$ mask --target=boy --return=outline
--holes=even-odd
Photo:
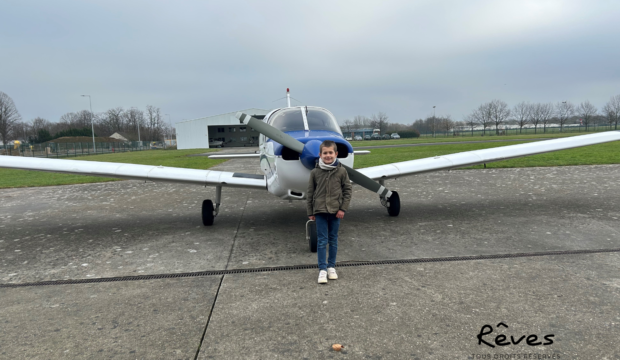
[[[310,220],[316,221],[317,231],[317,249],[319,272],[318,284],[326,284],[328,278],[334,280],[338,278],[335,268],[337,249],[337,243],[339,224],[348,208],[351,198],[352,188],[347,171],[337,159],[337,146],[333,141],[327,140],[320,145],[320,158],[315,168],[311,171],[307,194],[307,213]],[[329,242],[329,257],[326,263],[326,247]]]

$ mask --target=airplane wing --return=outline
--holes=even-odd
[[[250,158],[260,158],[261,155],[258,153],[248,153],[244,154],[223,154],[209,155],[208,158],[213,159],[229,159]]]
[[[428,172],[451,169],[499,161],[526,156],[562,150],[620,140],[620,131],[610,131],[600,133],[577,136],[543,141],[485,149],[432,157],[364,168],[356,170],[374,180],[394,178]]]
[[[132,164],[104,162],[23,157],[2,155],[0,159],[0,168],[5,168],[85,175],[127,179],[182,183],[206,186],[218,186],[260,189],[267,189],[265,176],[261,175],[182,168]]]

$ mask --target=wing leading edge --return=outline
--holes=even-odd
[[[620,140],[620,131],[609,131],[607,132],[557,139],[478,150],[407,161],[359,169],[358,171],[373,179],[386,179],[429,172],[451,169],[499,161],[526,156],[562,150]]]
[[[63,173],[82,175],[141,180],[182,183],[206,186],[218,186],[262,189],[266,189],[266,181],[263,175],[256,175],[217,171],[158,166],[76,160],[47,159],[10,156],[0,156],[0,168],[5,168]]]

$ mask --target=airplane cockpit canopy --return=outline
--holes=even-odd
[[[328,112],[324,110],[318,109],[308,109],[307,119],[309,130],[322,130],[335,132],[342,135],[341,129],[333,115]],[[306,111],[303,108],[302,111]]]
[[[310,130],[315,131],[319,130],[335,132],[342,135],[340,128],[332,114],[325,110],[318,108],[295,107],[297,108],[291,108],[283,109],[275,113],[273,118],[270,122],[272,126],[284,132]],[[307,128],[304,123],[303,113],[306,112]]]
[[[278,111],[275,115],[271,125],[280,130],[284,132],[295,131],[303,131],[305,130],[303,118],[302,113],[299,108],[289,108]]]

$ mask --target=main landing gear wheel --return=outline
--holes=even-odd
[[[398,193],[395,191],[393,191],[391,196],[390,197],[387,202],[388,204],[387,209],[390,216],[398,216],[400,211],[400,201]]]
[[[311,220],[309,220],[306,224],[306,236],[309,242],[310,251],[314,253],[318,252],[317,251],[317,245],[318,237],[316,227],[316,222]]]
[[[204,200],[202,204],[202,221],[204,226],[212,226],[214,221],[214,209],[213,202],[210,200]]]

